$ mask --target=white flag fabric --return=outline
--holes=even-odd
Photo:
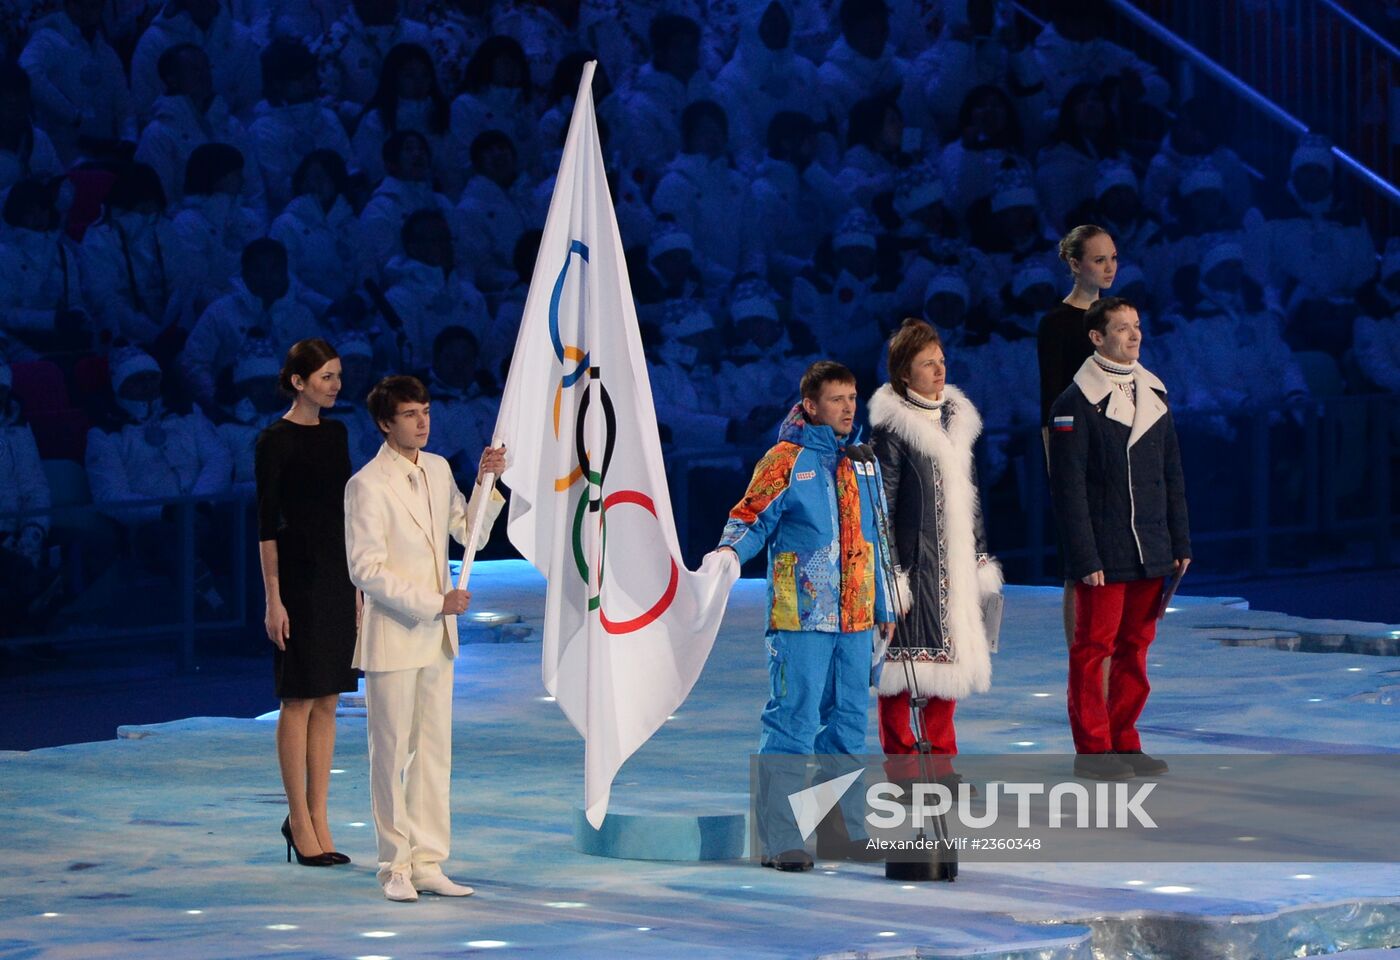
[[[711,560],[694,574],[682,564],[669,497],[650,386],[616,220],[606,180],[591,92],[594,63],[584,70],[505,387],[495,435],[511,450],[503,479],[512,492],[507,530],[512,544],[548,579],[542,666],[544,685],[585,740],[585,808],[590,824],[601,827],[616,772],[684,700],[700,675],[720,624],[738,565]]]

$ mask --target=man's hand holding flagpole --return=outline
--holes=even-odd
[[[498,437],[493,436],[491,447],[483,453],[481,467],[486,468],[492,466],[477,481],[484,493],[482,504],[488,502],[493,494],[497,475],[505,469],[505,449]],[[483,509],[478,509],[473,519],[456,586],[457,590],[466,590],[487,511]]]

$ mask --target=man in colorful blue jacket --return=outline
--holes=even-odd
[[[856,380],[848,368],[832,361],[819,361],[806,370],[801,382],[801,398],[779,430],[779,441],[759,462],[744,497],[732,510],[719,545],[745,562],[768,546],[768,619],[766,632],[771,688],[762,719],[759,755],[860,755],[865,749],[874,631],[887,641],[895,615],[884,568],[889,546],[881,542],[877,520],[886,510],[878,463],[855,447]],[[803,763],[760,762],[758,831],[765,865],[792,871],[810,869],[812,862],[785,798],[802,788]],[[865,828],[856,803],[842,806],[845,834],[834,854],[857,858],[864,849]],[[858,792],[851,788],[845,796],[854,802]]]

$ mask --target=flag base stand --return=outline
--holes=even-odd
[[[654,795],[644,799],[612,800],[600,829],[594,829],[581,806],[574,807],[573,837],[575,849],[587,855],[632,860],[692,862],[741,859],[747,856],[747,818],[749,801],[747,794],[708,794],[689,791]]]
[[[958,873],[957,854],[940,850],[929,850],[924,857],[905,859],[887,859],[885,865],[885,874],[887,879],[903,883],[930,882],[954,882]],[[925,835],[921,830],[918,840],[926,840]]]

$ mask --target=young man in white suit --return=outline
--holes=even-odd
[[[454,588],[448,565],[448,536],[466,545],[476,513],[487,510],[478,547],[483,546],[504,500],[495,492],[489,498],[480,482],[487,472],[499,476],[505,467],[505,447],[484,450],[470,504],[458,489],[446,459],[423,450],[430,430],[429,393],[414,377],[394,376],[383,380],[369,393],[368,408],[385,439],[377,455],[350,479],[345,492],[346,541],[350,576],[365,598],[352,665],[365,672],[372,807],[378,843],[379,879],[388,900],[413,901],[421,890],[444,896],[470,896],[473,888],[451,881],[440,868],[450,849],[450,783],[453,665],[458,646],[456,617],[469,607],[470,593]]]

